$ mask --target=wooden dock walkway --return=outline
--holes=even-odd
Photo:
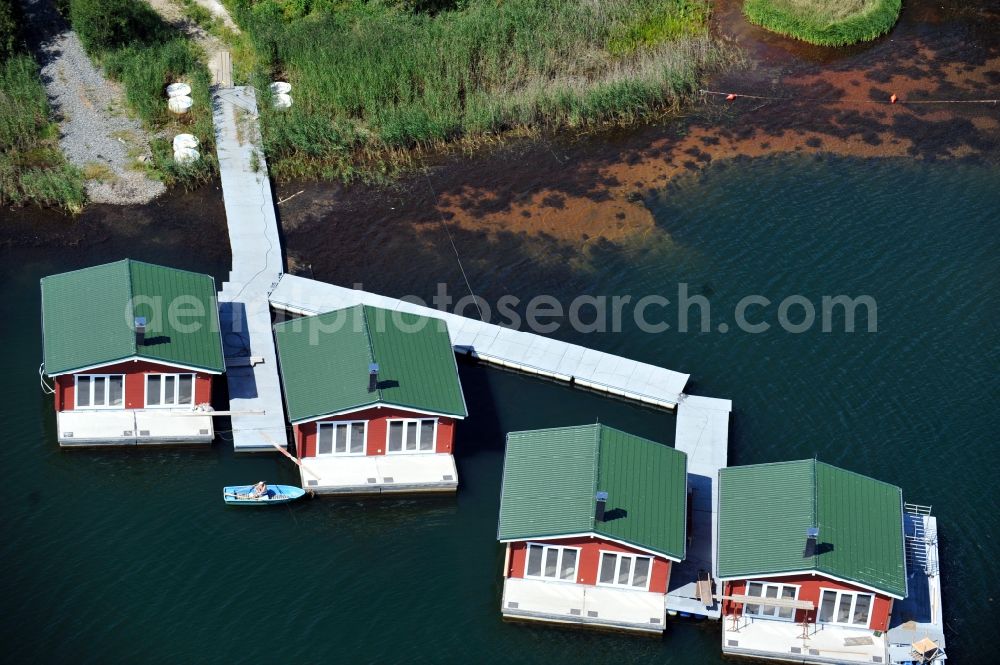
[[[732,405],[731,400],[686,395],[678,407],[675,442],[675,447],[688,455],[689,525],[687,554],[685,560],[676,566],[671,574],[666,600],[667,611],[719,618],[721,609],[718,601],[706,606],[704,588],[699,591],[699,581],[711,576],[712,594],[722,595],[716,578],[717,558],[716,540],[718,513],[718,470],[727,466],[729,433]]]
[[[277,221],[264,156],[260,148],[255,96],[252,88],[215,86],[212,96],[218,158],[233,260],[232,270],[219,295],[219,304],[227,371],[234,448],[237,452],[272,451],[272,442],[287,447],[285,419],[267,296],[283,274],[283,259]]]
[[[285,274],[269,298],[274,309],[302,315],[316,314],[359,304],[364,304],[395,311],[409,312],[442,319],[446,322],[456,352],[470,355],[484,362],[567,382],[583,387],[662,408],[674,409],[681,397],[689,375],[553,339],[532,333],[519,331],[364,291],[352,289]]]

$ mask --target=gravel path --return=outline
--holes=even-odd
[[[178,30],[186,34],[203,48],[206,54],[211,55],[226,48],[219,39],[202,28],[187,16],[183,7],[174,0],[147,0],[148,4],[169,24]],[[201,1],[197,2],[220,18],[226,27],[238,33],[238,29],[224,8],[220,5],[216,8]],[[223,14],[216,14],[219,10]]]
[[[27,22],[37,41],[37,56],[42,66],[41,75],[51,103],[58,117],[61,131],[60,145],[68,160],[96,178],[86,181],[87,194],[91,202],[119,204],[146,203],[166,191],[163,183],[149,178],[141,170],[140,158],[149,158],[149,135],[137,120],[127,117],[125,102],[120,86],[106,78],[86,54],[79,39],[54,8],[50,0],[21,0]]]

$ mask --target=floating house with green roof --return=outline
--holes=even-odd
[[[687,543],[687,455],[671,447],[598,424],[508,433],[497,538],[506,546],[502,614],[508,618],[597,626],[659,634],[664,630],[666,592],[673,564],[684,560]]]
[[[291,423],[304,486],[318,493],[440,492],[457,490],[458,478],[453,453],[455,424],[468,415],[454,353],[445,323],[435,318],[359,305],[314,316],[298,318],[275,325],[274,330],[287,413]]]
[[[904,529],[904,507],[900,487],[812,459],[720,469],[720,498],[718,531],[718,575],[723,584],[723,650],[727,653],[797,662],[887,662],[886,632],[894,604],[908,595]]]
[[[210,402],[213,379],[225,371],[214,279],[210,276],[127,259],[46,277],[41,280],[43,351],[42,373],[52,378],[59,444],[65,446],[182,443],[210,443],[215,436],[211,415],[198,415]]]

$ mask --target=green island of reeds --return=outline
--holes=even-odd
[[[410,165],[425,150],[454,146],[468,149],[506,135],[608,123],[627,123],[676,109],[695,95],[705,73],[738,60],[736,50],[708,36],[708,0],[503,0],[227,0],[227,5],[244,31],[239,43],[233,45],[237,77],[249,78],[258,89],[265,149],[273,172],[280,177],[370,178]],[[269,102],[268,82],[284,79],[292,84],[292,108],[275,111]]]
[[[744,0],[743,11],[748,20],[773,32],[792,37],[817,45],[830,46],[841,46],[874,39],[888,32],[897,21],[901,7],[901,0]]]
[[[19,27],[22,23],[18,3],[14,0],[0,0],[0,206],[14,206],[32,204],[61,208],[70,212],[79,212],[85,200],[83,177],[80,171],[67,163],[58,145],[58,127],[52,120],[52,114],[44,88],[39,77],[39,65],[24,49]]]
[[[102,65],[108,75],[122,84],[128,106],[156,136],[151,140],[153,174],[169,185],[176,183],[191,185],[206,181],[214,174],[215,160],[210,91],[211,78],[198,46],[165,22],[143,0],[62,0],[61,4],[90,58]],[[182,116],[175,116],[167,110],[165,87],[180,80],[191,85],[193,104],[191,110]],[[186,165],[173,161],[172,136],[181,132],[191,133],[200,140],[201,159]]]

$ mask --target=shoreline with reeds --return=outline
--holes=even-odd
[[[585,132],[608,126],[628,126],[676,114],[692,102],[707,75],[745,64],[741,53],[732,45],[708,33],[709,0],[611,0],[598,4],[574,0],[557,0],[542,7],[531,0],[405,0],[383,4],[261,0],[252,4],[234,0],[226,3],[243,32],[224,31],[193,2],[180,2],[178,10],[223,41],[232,52],[238,81],[257,88],[264,144],[272,176],[280,182],[300,178],[320,180],[386,182],[438,155],[476,152],[508,142],[558,132]],[[151,136],[143,171],[168,185],[190,186],[207,181],[216,173],[208,72],[200,45],[139,0],[56,0],[92,60],[123,89],[129,112]],[[166,110],[163,87],[180,80],[193,86],[194,108],[183,118],[172,117]],[[195,134],[201,142],[201,159],[191,165],[173,161],[169,138],[181,131]],[[272,109],[269,82],[282,79],[292,83],[294,104],[287,110]],[[60,204],[30,195],[19,203]]]
[[[272,174],[279,180],[306,178],[379,181],[418,165],[427,153],[476,150],[478,146],[555,131],[571,131],[607,125],[625,126],[678,110],[690,103],[707,75],[744,62],[735,47],[708,34],[709,4],[703,0],[614,0],[600,4],[563,0],[540,6],[532,1],[436,3],[442,9],[432,12],[412,8],[413,3],[359,7],[352,5],[297,14],[280,0],[265,0],[252,4],[228,2],[243,33],[233,48],[237,72],[249,77],[258,91],[264,144]],[[272,109],[268,87],[274,79],[291,82],[293,103],[290,109]]]

